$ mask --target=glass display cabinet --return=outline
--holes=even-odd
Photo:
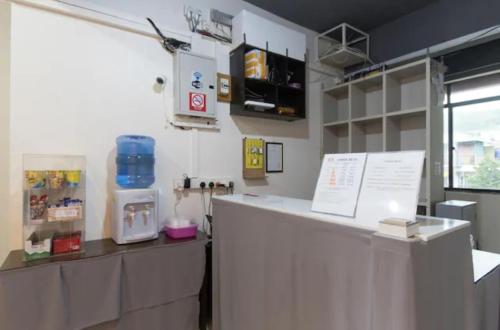
[[[84,156],[54,155],[23,155],[23,236],[25,261],[71,253],[83,253],[83,246],[85,230],[85,179],[86,161]]]

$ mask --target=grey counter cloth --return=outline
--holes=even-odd
[[[496,267],[493,271],[481,278],[475,285],[475,313],[476,317],[475,321],[477,330],[500,330],[500,268]]]
[[[306,218],[220,200],[214,200],[214,233],[213,238],[214,260],[214,330],[473,330],[473,270],[468,227],[425,243],[417,240],[408,241],[380,236],[371,231]]]
[[[195,240],[189,242],[146,248],[99,257],[54,263],[0,272],[0,330],[55,330],[80,329],[94,327],[104,329],[148,329],[196,330],[198,326],[198,297],[205,270],[205,248],[206,240]]]

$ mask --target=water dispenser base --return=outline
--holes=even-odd
[[[158,238],[159,225],[158,222],[158,191],[154,189],[124,189],[114,191],[112,225],[112,231],[111,235],[113,240],[118,244],[126,244],[140,242]]]

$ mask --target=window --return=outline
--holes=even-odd
[[[444,148],[445,152],[444,173],[445,188],[481,190],[500,190],[500,74],[496,74],[479,78],[469,79],[447,85],[444,112]]]

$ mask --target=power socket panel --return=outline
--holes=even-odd
[[[215,186],[214,189],[223,189],[225,188],[216,186],[221,184],[228,188],[230,182],[235,182],[231,177],[200,177],[198,178],[191,178],[191,184],[189,189],[184,189],[184,178],[180,179],[174,179],[173,184],[173,189],[177,191],[189,190],[200,189],[200,184],[205,181],[205,189],[210,189],[208,183],[213,182]]]

